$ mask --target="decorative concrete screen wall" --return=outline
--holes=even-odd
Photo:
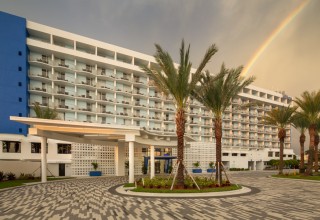
[[[89,176],[89,171],[93,171],[93,167],[91,163],[96,161],[98,164],[98,169],[96,170],[102,171],[102,175],[115,175],[114,146],[105,146],[99,145],[85,144],[73,143],[72,146],[72,163],[71,161],[72,176]]]
[[[185,165],[188,171],[192,172],[193,165],[192,164],[198,161],[200,162],[200,169],[201,167],[203,173],[207,173],[206,172],[210,162],[213,161],[215,162],[216,156],[216,151],[215,147],[216,147],[215,143],[211,142],[191,142],[185,147],[184,156]],[[173,147],[172,151],[174,156],[178,155],[177,154],[177,149]]]

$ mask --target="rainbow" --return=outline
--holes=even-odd
[[[286,18],[274,29],[270,35],[256,51],[247,64],[244,68],[241,74],[243,77],[247,75],[258,59],[266,49],[279,34],[296,16],[300,13],[309,2],[309,0],[302,1]]]

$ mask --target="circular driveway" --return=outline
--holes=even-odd
[[[144,198],[125,196],[114,194],[109,189],[126,181],[125,177],[110,177],[75,179],[65,181],[34,185],[2,191],[0,191],[0,219],[70,219],[167,219],[320,219],[320,182],[267,178],[273,173],[268,171],[246,171],[234,173],[229,171],[231,181],[258,189],[255,193],[223,198],[180,199],[176,198]]]

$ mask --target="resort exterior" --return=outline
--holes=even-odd
[[[40,133],[30,134],[28,123],[24,124],[16,122],[17,118],[36,117],[32,108],[36,102],[44,108],[48,107],[57,109],[60,119],[55,125],[54,132],[62,132],[57,129],[69,126],[84,126],[84,131],[74,131],[74,136],[69,136],[68,140],[61,135],[49,137],[47,150],[48,170],[55,176],[86,176],[92,168],[91,162],[97,162],[103,175],[125,175],[128,171],[124,163],[134,157],[134,174],[141,174],[143,165],[149,159],[156,164],[149,168],[147,172],[156,173],[168,172],[168,166],[172,166],[172,161],[165,158],[176,156],[175,119],[175,107],[171,96],[167,97],[160,93],[148,75],[141,70],[140,66],[158,67],[152,56],[130,50],[29,21],[23,18],[0,12],[0,91],[0,140],[2,144],[0,155],[0,169],[7,172],[40,174],[41,146],[42,139]],[[232,105],[223,115],[223,163],[228,168],[248,168],[254,170],[263,170],[270,159],[279,159],[279,142],[276,127],[263,124],[261,120],[265,113],[278,106],[288,106],[292,100],[288,95],[249,85],[232,101]],[[205,107],[195,100],[190,99],[187,111],[185,163],[188,170],[191,171],[193,162],[199,161],[204,172],[209,168],[208,163],[215,160],[215,146],[212,120],[213,116]],[[287,126],[284,154],[284,159],[292,159],[294,154],[291,148],[291,127]],[[77,135],[85,133],[86,129],[104,131],[104,135],[99,134],[89,135],[81,143]],[[32,125],[39,125],[43,122],[34,118]],[[249,107],[242,108],[243,104]],[[10,116],[15,116],[10,121]]]

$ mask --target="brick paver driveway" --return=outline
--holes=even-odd
[[[115,177],[108,177],[84,179],[77,179],[60,182],[53,182],[8,190],[0,192],[0,219],[69,219],[320,219],[320,182],[312,182],[271,178],[266,177],[272,173],[263,171],[231,173],[231,179],[235,182],[258,189],[258,192],[246,195],[222,198],[184,199],[146,198],[128,197],[114,194],[108,190],[118,184],[125,182],[125,178]]]

